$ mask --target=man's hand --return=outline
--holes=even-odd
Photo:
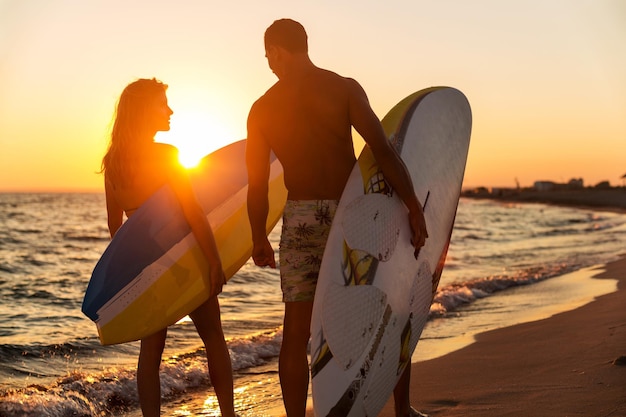
[[[423,210],[419,204],[415,210],[409,212],[409,221],[411,229],[412,234],[411,243],[415,248],[414,255],[417,260],[421,247],[423,247],[428,236],[425,219],[424,217]]]
[[[274,251],[268,239],[264,239],[266,240],[253,246],[252,257],[254,261],[255,265],[263,267],[264,266],[268,266],[272,268],[276,268],[275,256]]]

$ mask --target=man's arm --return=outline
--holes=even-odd
[[[419,249],[423,246],[428,235],[421,205],[415,194],[412,181],[405,165],[399,155],[388,140],[378,118],[373,111],[370,105],[365,92],[361,86],[355,80],[348,80],[350,93],[349,100],[349,111],[351,123],[370,148],[386,179],[390,184],[409,210],[409,220],[413,235],[412,243],[416,249],[415,253],[416,257]]]
[[[251,227],[253,246],[252,256],[256,265],[276,267],[273,249],[267,238],[266,229],[266,224],[269,211],[269,200],[268,196],[270,167],[270,147],[262,136],[256,122],[257,113],[253,107],[248,118],[248,136],[246,146],[246,162],[248,174],[248,184],[247,203],[248,215]]]

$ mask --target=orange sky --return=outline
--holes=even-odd
[[[177,145],[183,153],[202,155],[222,145],[245,137],[245,123],[250,104],[276,80],[265,62],[262,38],[265,28],[276,18],[290,17],[302,22],[308,31],[311,59],[318,65],[357,79],[365,88],[375,111],[381,118],[397,101],[414,91],[434,85],[454,86],[466,94],[472,106],[474,121],[465,186],[527,186],[538,180],[566,181],[582,177],[588,186],[606,180],[617,186],[626,170],[626,5],[622,0],[529,0],[522,2],[446,0],[435,2],[414,0],[377,2],[321,0],[307,3],[273,0],[265,2],[223,2],[218,7],[202,0],[172,1],[77,0],[0,0],[0,191],[100,190],[102,179],[98,171],[115,102],[125,85],[139,77],[157,77],[169,85],[169,102],[174,111],[172,131],[157,138]]]

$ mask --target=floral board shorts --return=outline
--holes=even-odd
[[[338,200],[288,200],[284,209],[282,230],[279,253],[281,282],[284,302],[305,301],[313,301],[316,285],[324,251],[333,218],[338,204]]]

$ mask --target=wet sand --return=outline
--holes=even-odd
[[[585,306],[541,320],[499,329],[478,335],[475,343],[462,349],[436,359],[412,364],[411,400],[416,408],[432,417],[481,416],[489,417],[518,416],[626,416],[626,257],[607,265],[605,271],[593,277],[599,279],[618,279],[618,291],[598,298]],[[393,402],[389,401],[380,417],[394,417]]]

